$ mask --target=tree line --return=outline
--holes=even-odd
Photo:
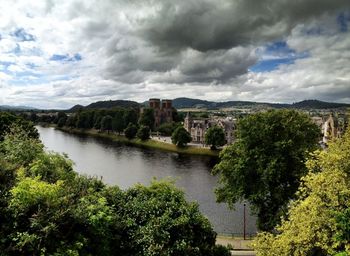
[[[132,139],[136,137],[142,140],[150,139],[151,131],[158,132],[158,134],[165,136],[171,136],[172,142],[179,147],[183,147],[192,140],[190,133],[183,128],[182,122],[184,117],[183,113],[178,113],[174,108],[173,113],[173,122],[163,123],[158,127],[155,127],[154,109],[150,108],[144,108],[142,112],[140,113],[139,109],[129,108],[115,108],[113,109],[94,109],[80,110],[75,113],[67,114],[62,111],[55,114],[43,114],[39,115],[35,113],[31,113],[28,115],[24,115],[25,118],[33,122],[44,123],[51,123],[56,124],[59,128],[64,127],[83,129],[95,129],[106,132],[115,132],[119,134],[124,134],[128,139]],[[207,145],[211,145],[211,149],[216,150],[217,147],[225,145],[226,141],[223,129],[217,126],[209,128],[205,136],[205,141]]]
[[[172,181],[152,181],[149,186],[138,185],[122,191],[118,186],[108,186],[98,179],[77,174],[73,169],[73,164],[66,156],[51,152],[44,151],[42,143],[38,139],[37,133],[32,133],[35,129],[32,124],[7,114],[0,113],[0,124],[6,128],[0,141],[0,245],[1,255],[133,255],[147,256],[156,255],[213,255],[230,255],[227,248],[215,245],[216,234],[207,218],[202,215],[196,203],[190,203],[185,200],[184,192],[176,188]],[[21,125],[22,121],[26,123],[25,127]]]

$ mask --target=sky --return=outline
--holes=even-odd
[[[0,105],[23,105],[41,108],[68,108],[76,104],[86,105],[94,101],[124,99],[142,102],[150,98],[168,98],[187,97],[217,101],[242,100],[264,102],[291,103],[307,99],[317,99],[326,101],[350,103],[350,0],[143,0],[38,0],[32,1],[0,0]]]

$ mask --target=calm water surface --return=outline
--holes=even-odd
[[[243,204],[236,204],[235,211],[229,210],[225,204],[219,204],[215,202],[215,194],[213,192],[218,179],[210,174],[212,168],[217,159],[206,157],[182,155],[175,153],[162,152],[157,150],[145,149],[123,145],[104,139],[95,138],[71,134],[56,130],[53,128],[46,128],[38,126],[40,137],[46,148],[53,151],[68,154],[69,158],[73,160],[75,164],[75,170],[80,173],[100,177],[108,184],[118,186],[125,189],[137,183],[141,183],[146,185],[155,177],[159,179],[170,177],[176,179],[176,185],[184,190],[188,200],[198,202],[202,213],[208,217],[217,233],[243,233]],[[256,232],[255,217],[250,215],[249,209],[247,209],[247,220],[246,229],[248,233],[252,233]]]

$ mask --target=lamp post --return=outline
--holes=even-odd
[[[243,237],[245,241],[246,239],[246,203],[244,203],[243,206],[244,206],[243,211]]]

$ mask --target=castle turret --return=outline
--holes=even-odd
[[[192,121],[191,117],[189,112],[187,112],[187,114],[184,120],[184,128],[185,128],[187,132],[191,133]]]

